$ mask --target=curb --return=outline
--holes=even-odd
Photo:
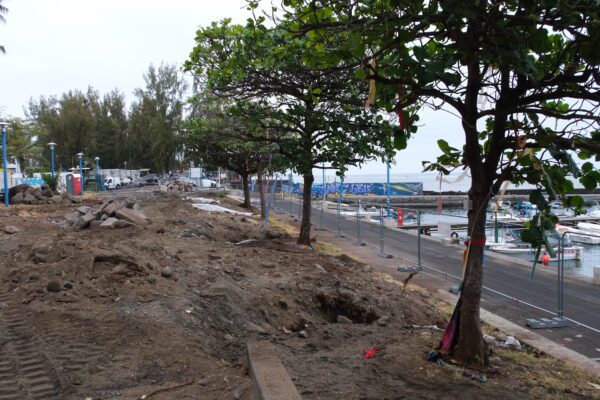
[[[254,391],[257,399],[262,400],[302,400],[302,399],[286,370],[276,353],[271,343],[266,341],[247,342],[248,368],[249,374],[254,384]]]

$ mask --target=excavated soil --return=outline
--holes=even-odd
[[[259,339],[271,341],[304,399],[519,399],[528,398],[583,399],[598,396],[598,391],[570,378],[568,369],[551,371],[555,380],[544,379],[550,364],[544,355],[536,365],[504,353],[506,365],[483,372],[490,378],[486,384],[462,375],[457,368],[428,363],[425,357],[439,339],[439,330],[414,326],[444,326],[448,317],[432,305],[428,296],[402,289],[402,284],[346,257],[340,257],[296,247],[293,238],[277,228],[262,229],[256,218],[204,212],[195,209],[180,196],[139,190],[126,195],[140,200],[145,214],[151,219],[150,225],[115,229],[95,227],[75,232],[64,223],[64,216],[76,208],[62,205],[15,206],[1,212],[1,225],[18,227],[19,233],[0,235],[0,400],[51,399],[138,399],[145,395],[153,399],[253,399],[252,385],[246,370],[245,343]],[[123,194],[84,198],[85,205],[98,206],[105,199]],[[364,349],[378,349],[373,358],[364,358]]]

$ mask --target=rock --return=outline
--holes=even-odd
[[[30,193],[25,193],[23,200],[23,202],[27,204],[31,204],[33,202],[37,200],[37,198]]]
[[[386,326],[388,323],[390,319],[389,316],[381,316],[377,321],[377,325],[382,326]]]
[[[143,210],[142,209],[141,203],[140,202],[136,202],[133,206],[133,209],[139,211]]]
[[[336,320],[338,324],[353,324],[353,321],[345,316],[341,315],[338,315]]]
[[[30,187],[29,185],[25,184],[22,184],[9,188],[9,198],[11,198],[12,199],[15,195],[19,193],[23,193],[27,191]]]
[[[101,221],[104,221],[110,217],[108,215],[103,213],[101,217],[100,218]]]
[[[133,209],[125,208],[118,209],[115,214],[117,218],[131,222],[138,225],[143,225],[148,223],[148,218],[141,212]]]
[[[77,208],[77,211],[81,213],[82,214],[87,214],[92,212],[94,210],[90,207],[86,206],[81,206]]]
[[[65,220],[71,224],[72,225],[78,220],[81,215],[78,211],[75,211],[75,212],[65,215]]]
[[[159,234],[164,234],[166,232],[165,228],[161,227],[160,227],[156,229],[156,233]]]
[[[62,192],[60,196],[61,196],[63,200],[68,200],[70,202],[72,199],[71,195],[66,191],[64,192]]]
[[[206,378],[202,377],[197,380],[197,384],[201,386],[207,386],[209,382],[210,381]]]
[[[167,266],[166,266],[161,269],[161,276],[163,276],[165,278],[169,278],[173,276],[173,270],[171,267]]]
[[[304,338],[308,338],[308,335],[306,331],[303,330],[298,332],[298,336]]]
[[[281,290],[286,290],[288,288],[286,284],[282,282],[278,282],[276,285],[277,288]]]
[[[233,341],[234,339],[234,337],[233,336],[229,334],[225,334],[224,337],[225,340],[228,341]]]
[[[54,193],[49,189],[44,189],[42,192],[42,196],[48,198],[49,198],[53,197]]]
[[[521,350],[522,347],[519,341],[512,336],[508,336],[505,341],[504,344],[504,346],[509,348],[517,350]]]
[[[364,267],[363,265],[362,271],[365,273],[371,272],[373,268],[371,266],[367,265],[365,265]]]
[[[496,344],[496,338],[493,336],[489,336],[491,335],[484,334],[483,337],[484,341],[489,344],[494,345]]]
[[[126,208],[133,209],[135,204],[136,204],[136,200],[134,199],[128,198],[130,199],[126,199],[124,203]]]
[[[150,277],[147,279],[148,283],[153,284],[157,283],[156,282],[156,278],[154,277]]]
[[[110,216],[114,216],[117,210],[121,209],[124,206],[118,202],[113,202],[109,204],[103,209],[104,214],[108,215],[110,218]]]
[[[288,304],[285,300],[281,299],[278,302],[278,304],[282,309],[287,310],[288,308]]]
[[[493,357],[489,357],[489,363],[493,365],[500,366],[504,365],[505,363],[500,357],[496,356],[491,356]]]
[[[321,273],[325,273],[327,272],[321,265],[317,264],[315,264],[315,268]]]
[[[22,192],[18,192],[20,193],[16,193],[11,199],[11,202],[14,204],[22,203],[24,200],[24,195]]]
[[[49,281],[46,288],[48,292],[60,292],[62,288],[62,287],[59,281],[54,280],[50,280],[52,281]]]
[[[7,226],[5,226],[3,230],[5,234],[15,234],[21,231],[20,230],[20,229],[15,226],[9,225]]]
[[[73,283],[69,281],[66,281],[63,283],[63,287],[66,289],[72,289],[73,287]]]
[[[74,230],[79,230],[87,228],[90,224],[95,218],[92,214],[87,214],[80,216],[77,220],[73,225]]]
[[[38,199],[40,199],[43,197],[43,193],[41,188],[39,187],[33,187],[30,192],[32,195]]]
[[[240,400],[241,398],[241,393],[238,391],[240,390],[236,390],[233,395],[233,399],[236,400]]]
[[[132,223],[124,220],[120,220],[116,218],[110,217],[108,217],[105,221],[101,222],[100,227],[107,228],[115,229],[116,228],[123,228],[134,225]]]
[[[55,204],[61,204],[63,202],[63,198],[59,195],[53,195],[50,199],[51,202]]]
[[[100,226],[102,223],[103,222],[95,219],[91,221],[89,226],[92,228],[100,227]],[[125,222],[124,220],[123,222]]]

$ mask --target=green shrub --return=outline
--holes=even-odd
[[[51,190],[55,192],[57,189],[58,182],[58,178],[55,174],[54,178],[49,174],[46,174],[42,175],[42,177],[45,182]]]

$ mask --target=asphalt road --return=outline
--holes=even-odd
[[[496,260],[487,257],[484,264],[484,288],[482,306],[488,310],[516,323],[524,325],[527,318],[551,318],[552,315],[523,304],[525,302],[553,312],[557,311],[558,284],[556,273],[536,272],[534,281],[530,284],[530,269],[524,266]],[[564,316],[596,329],[595,331],[572,323],[567,328],[549,329],[538,329],[536,332],[600,362],[600,287],[584,282],[566,278],[564,292]],[[458,280],[449,276],[461,277],[462,249],[445,246],[438,242],[422,239],[421,244],[422,266],[438,269],[442,274],[425,268],[424,272],[432,274],[432,279],[447,279],[449,286],[458,284]],[[410,264],[405,261],[417,261],[417,238],[414,234],[384,228],[384,240],[385,252],[404,259],[403,263]],[[373,252],[379,252],[380,230],[378,225],[364,222],[361,226],[361,239],[374,247]],[[341,218],[342,232],[351,240],[355,240],[357,229],[356,220]],[[325,212],[322,218],[323,228],[330,230],[337,230],[337,214]],[[277,200],[277,208],[290,213],[290,202]],[[313,208],[313,228],[320,224],[320,210]],[[299,203],[293,202],[292,213],[298,217],[300,210]]]

